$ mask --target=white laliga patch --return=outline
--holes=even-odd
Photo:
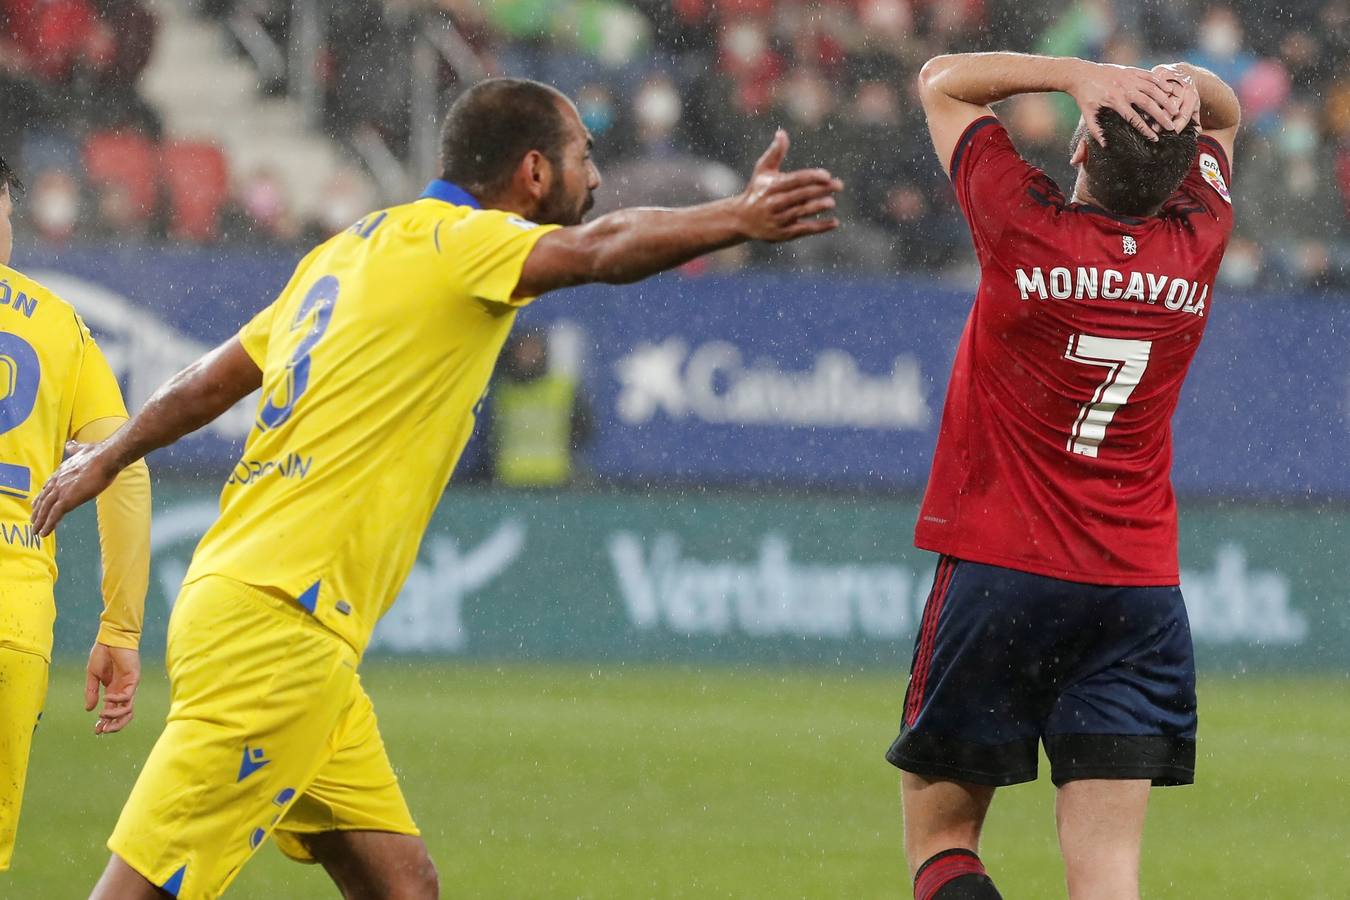
[[[1127,235],[1122,235],[1123,253],[1130,256],[1137,254],[1137,243],[1134,237]]]
[[[1227,202],[1231,205],[1231,196],[1222,175],[1218,161],[1215,157],[1207,153],[1201,153],[1199,160],[1202,176],[1207,183]]]
[[[523,230],[531,230],[539,226],[535,223],[517,216],[511,216],[507,218],[507,222]]]

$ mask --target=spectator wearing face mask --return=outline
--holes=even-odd
[[[661,72],[648,77],[638,89],[633,101],[633,116],[636,126],[639,155],[648,159],[670,157],[678,153],[676,129],[682,119],[683,103],[672,79]]]
[[[367,178],[351,166],[341,166],[330,176],[321,193],[321,200],[306,230],[305,240],[309,243],[319,243],[348,228],[377,203],[374,189]]]
[[[1248,290],[1260,287],[1266,279],[1266,261],[1262,245],[1252,239],[1235,235],[1231,241],[1221,263],[1217,278],[1218,283],[1225,288],[1235,288],[1241,290]]]
[[[596,147],[593,151],[609,161],[617,161],[630,158],[636,153],[635,142],[630,123],[631,117],[623,114],[611,88],[602,81],[592,81],[582,86],[577,93],[577,108],[583,123],[595,139]]]
[[[79,182],[71,172],[61,168],[48,168],[37,175],[28,194],[29,213],[33,227],[41,239],[48,242],[62,243],[72,238],[80,221],[81,195]]]
[[[1210,70],[1229,84],[1237,86],[1257,59],[1253,54],[1244,49],[1244,31],[1237,13],[1229,6],[1217,5],[1209,8],[1202,19],[1197,34],[1197,44],[1188,55],[1188,60],[1193,64]]]
[[[632,206],[678,206],[705,201],[740,189],[741,177],[727,166],[687,151],[679,132],[683,114],[683,102],[671,77],[663,73],[654,73],[644,80],[633,98],[632,119],[635,133],[634,148],[628,159],[612,168],[595,195],[597,212]]]
[[[821,237],[816,247],[755,248],[766,264],[786,258],[794,268],[818,271],[844,271],[882,273],[892,271],[891,235],[867,223],[866,216],[855,213],[858,206],[868,206],[886,193],[897,170],[897,135],[891,124],[900,121],[895,97],[888,83],[876,81],[860,84],[853,102],[844,107],[831,81],[814,68],[799,68],[779,86],[777,115],[793,138],[792,155],[798,165],[833,165],[853,173],[845,178],[860,178],[843,201],[853,222],[846,231]]]
[[[300,235],[300,227],[292,212],[285,187],[279,174],[270,168],[263,167],[250,174],[240,185],[237,192],[237,202],[243,217],[248,236],[257,239],[267,239],[288,242],[297,240]]]
[[[787,60],[772,47],[767,26],[763,21],[749,18],[728,23],[719,36],[718,68],[724,76],[729,95],[722,107],[732,116],[742,115],[759,116],[772,106],[774,86],[787,68]]]
[[[821,72],[814,68],[803,66],[792,71],[776,88],[775,118],[787,129],[793,140],[793,156],[796,163],[802,165],[826,165],[837,154],[839,137],[837,115],[840,105],[834,84]]]
[[[1345,214],[1326,179],[1334,169],[1334,155],[1320,133],[1315,105],[1300,99],[1287,105],[1280,128],[1255,140],[1250,168],[1252,183],[1268,186],[1267,190],[1253,193],[1246,213],[1244,233],[1271,247],[1271,261],[1289,284],[1302,287],[1330,287],[1344,281]],[[1260,236],[1252,232],[1259,222]]]

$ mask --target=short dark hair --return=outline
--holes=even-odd
[[[562,106],[566,99],[559,91],[545,84],[527,79],[495,78],[479,82],[463,93],[450,108],[443,125],[441,139],[441,177],[461,187],[479,199],[493,196],[506,188],[517,165],[527,152],[537,150],[556,166],[561,165],[563,148],[568,136]]]
[[[1149,139],[1113,110],[1103,109],[1098,112],[1097,121],[1105,136],[1107,146],[1103,147],[1089,135],[1085,138],[1090,142],[1085,166],[1089,188],[1097,201],[1110,211],[1132,216],[1145,216],[1154,214],[1180,185],[1194,162],[1197,147],[1198,127],[1193,123],[1178,133],[1154,124],[1148,116],[1141,113],[1158,134],[1157,142]]]
[[[8,189],[12,199],[16,199],[23,194],[24,190],[23,184],[18,178],[14,171],[3,158],[0,158],[0,189]]]

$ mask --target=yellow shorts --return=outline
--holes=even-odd
[[[20,650],[0,647],[0,722],[0,871],[9,870],[15,841],[33,734],[41,714],[48,683],[48,663],[42,656]]]
[[[212,575],[184,586],[170,619],[167,654],[172,700],[166,727],[149,756],[109,841],[108,848],[153,883],[180,899],[217,897],[266,838],[274,833],[283,853],[311,862],[300,835],[335,830],[370,830],[418,835],[379,735],[374,712],[357,676],[355,651],[298,606],[275,594]]]

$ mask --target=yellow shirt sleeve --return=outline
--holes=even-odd
[[[124,419],[128,417],[119,386],[109,364],[83,322],[78,321],[84,341],[84,352],[76,382],[70,427],[68,436],[74,436],[89,423],[103,418],[119,418]]]
[[[142,631],[144,604],[149,580],[151,508],[151,488],[148,468],[143,460],[139,460],[121,472],[109,487],[99,495],[96,502],[99,539],[103,566],[102,589],[104,604],[97,641],[112,647],[137,649]],[[76,434],[77,441],[96,442],[106,439],[127,421],[125,416],[94,420]]]
[[[454,275],[463,291],[472,297],[491,302],[520,306],[528,304],[533,298],[513,298],[526,259],[539,239],[560,226],[537,224],[500,210],[479,210],[471,213],[450,229],[446,246],[455,266]]]
[[[244,350],[260,369],[264,369],[274,310],[277,302],[273,302],[259,312],[239,330],[237,336]]]
[[[297,265],[286,286],[276,300],[262,309],[245,324],[236,335],[244,350],[260,369],[264,370],[271,329],[275,310],[282,300],[288,296],[305,273],[314,259],[326,245],[321,244],[303,257]]]

